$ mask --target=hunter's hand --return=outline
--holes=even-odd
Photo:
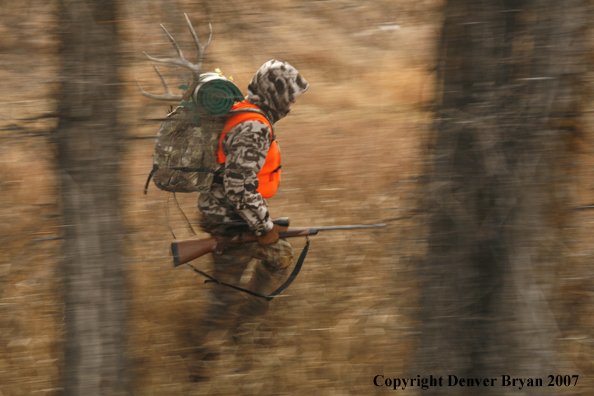
[[[263,235],[258,237],[258,243],[263,246],[274,244],[279,241],[279,234],[286,231],[289,227],[282,227],[275,224],[272,229],[267,233]]]

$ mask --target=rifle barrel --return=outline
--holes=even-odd
[[[312,227],[310,228],[315,229],[319,231],[330,230],[337,230],[356,229],[375,228],[386,227],[386,223],[377,223],[379,224],[363,225],[356,225],[334,226]]]
[[[381,224],[361,225],[332,226],[314,227],[290,228],[285,232],[281,233],[279,237],[283,238],[301,236],[314,235],[318,234],[319,231],[332,230],[364,229],[369,228],[373,228],[386,227],[386,223],[379,223]]]

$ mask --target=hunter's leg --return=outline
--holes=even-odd
[[[244,298],[241,292],[226,286],[213,283],[208,283],[206,287],[210,288],[210,300],[204,319],[196,330],[195,344],[196,348],[191,354],[187,362],[191,377],[196,381],[208,380],[222,363],[217,359],[224,350],[224,344],[229,335],[228,332],[233,329],[237,321],[238,315],[237,311]],[[253,257],[255,248],[254,244],[229,245],[221,255],[213,255],[214,261],[214,270],[211,275],[219,281],[234,285],[239,285],[242,274]]]
[[[213,283],[211,283],[207,286],[211,288],[211,297],[209,307],[206,316],[205,324],[210,328],[230,328],[236,322],[238,306],[243,299],[242,293],[229,287]],[[254,255],[255,248],[254,244],[241,244],[227,246],[224,252],[219,255],[213,254],[214,262],[214,271],[212,276],[219,281],[238,286],[243,273]]]
[[[266,295],[274,291],[285,279],[293,258],[293,250],[291,246],[285,239],[281,239],[276,244],[264,246],[258,246],[253,257],[259,260],[255,267],[254,272],[248,288],[262,295]],[[243,318],[247,318],[264,314],[268,308],[269,302],[262,298],[248,295],[246,300],[240,309],[239,315]]]

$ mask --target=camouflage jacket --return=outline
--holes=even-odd
[[[209,192],[199,194],[198,207],[203,215],[203,220],[207,227],[222,223],[242,221],[247,223],[250,229],[258,235],[263,235],[272,229],[273,225],[264,199],[257,190],[258,186],[257,174],[264,164],[269,147],[272,132],[267,125],[258,121],[244,121],[230,130],[223,140],[223,150],[227,156],[222,176],[223,184],[214,184]],[[269,120],[275,123],[289,114],[291,102],[299,95],[307,90],[309,85],[296,69],[286,62],[271,60],[262,66],[249,84],[246,100],[262,109],[267,115]]]

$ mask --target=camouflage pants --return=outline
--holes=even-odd
[[[263,295],[267,295],[276,289],[285,279],[293,257],[293,250],[291,246],[285,239],[281,239],[276,244],[261,246],[254,242],[227,246],[221,255],[213,254],[214,262],[214,270],[213,277],[219,281],[238,286],[242,276],[251,260],[254,259],[258,260],[249,283],[245,288]],[[206,318],[206,324],[208,328],[231,328],[237,321],[264,314],[267,310],[269,302],[265,299],[244,293],[223,285],[211,284],[211,299]]]

